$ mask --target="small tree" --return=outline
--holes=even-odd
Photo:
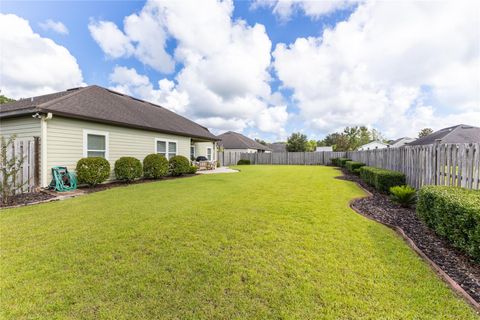
[[[26,185],[28,181],[22,182],[24,183],[17,184],[16,178],[19,172],[21,172],[25,158],[22,156],[18,156],[13,152],[9,158],[9,153],[8,151],[14,143],[16,136],[14,135],[6,139],[2,136],[0,136],[0,144],[1,148],[0,155],[0,173],[1,177],[0,186],[0,193],[2,198],[2,202],[4,205],[8,204],[10,197],[17,192],[16,191],[20,190]]]
[[[429,128],[424,128],[419,132],[418,137],[421,138],[427,136],[433,133],[433,129]]]
[[[299,132],[297,133],[292,133],[292,134],[288,139],[286,148],[288,152],[305,152],[307,149],[308,140],[306,135]]]

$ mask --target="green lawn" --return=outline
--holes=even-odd
[[[339,173],[334,168],[318,166],[242,166],[241,173],[203,176],[136,185],[105,191],[64,201],[9,210],[0,210],[1,260],[0,312],[1,318],[82,319],[146,319],[150,318],[187,319],[476,319],[474,312],[464,301],[458,298],[394,232],[353,212],[348,206],[349,200],[364,194],[354,183],[334,179]]]

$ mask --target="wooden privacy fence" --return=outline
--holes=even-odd
[[[10,145],[7,151],[7,159],[11,159],[12,155],[16,155],[18,159],[22,157],[24,158],[23,164],[16,177],[12,178],[12,182],[14,186],[24,186],[16,193],[33,192],[39,184],[39,170],[38,166],[39,158],[39,138],[33,138],[31,139],[16,139],[13,144]],[[2,172],[0,170],[0,178],[3,182]],[[1,167],[4,163],[0,163]]]
[[[300,152],[264,153],[219,152],[218,158],[222,165],[234,165],[241,159],[248,159],[253,164],[294,165],[326,165],[331,164],[331,158],[347,157],[355,161],[362,162],[370,166],[399,171],[405,174],[409,185],[418,188],[424,185],[436,185],[457,186],[470,189],[480,189],[480,143],[473,144],[439,144],[424,146],[410,146],[399,148],[391,148],[360,151],[338,152]]]
[[[372,150],[347,152],[346,156],[352,160],[362,162],[370,166],[399,171],[404,173],[407,179],[407,183],[416,188],[419,188],[424,185],[436,185],[457,186],[470,189],[480,189],[480,143],[473,144],[439,144],[423,146],[414,146],[399,148],[376,149]]]

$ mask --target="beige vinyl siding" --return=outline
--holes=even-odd
[[[15,134],[20,139],[25,138],[40,137],[41,133],[41,127],[40,120],[34,118],[30,115],[21,117],[15,118],[0,119],[0,135],[7,137]]]
[[[212,160],[216,160],[217,159],[216,150],[213,142],[197,142],[193,145],[195,145],[195,149],[196,157],[201,156],[203,156],[207,157],[207,148],[212,148]]]
[[[154,153],[156,149],[156,139],[172,141],[177,141],[177,154],[190,158],[190,138],[179,136],[117,126],[85,121],[59,117],[54,115],[52,119],[47,122],[47,138],[48,144],[47,157],[48,175],[51,180],[51,167],[60,165],[67,166],[69,170],[74,170],[76,166],[77,161],[84,156],[84,130],[108,132],[108,159],[111,165],[113,171],[115,161],[123,156],[131,156],[143,161],[144,157],[149,154]]]

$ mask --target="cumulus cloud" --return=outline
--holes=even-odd
[[[67,28],[62,22],[58,21],[53,21],[52,19],[48,19],[43,22],[39,23],[39,25],[43,30],[48,31],[50,30],[60,34],[65,35],[69,33],[68,29]]]
[[[2,46],[0,87],[2,94],[14,98],[28,97],[62,90],[83,85],[82,73],[76,60],[66,48],[57,44],[50,39],[42,37],[32,31],[28,21],[13,14],[0,14],[0,42]]]
[[[306,124],[312,129],[326,132],[345,125],[377,125],[391,136],[414,134],[423,126],[438,127],[460,123],[480,123],[480,53],[479,49],[480,29],[478,23],[478,2],[442,2],[436,3],[403,1],[399,2],[368,2],[360,5],[347,21],[338,23],[334,28],[326,29],[321,37],[300,38],[290,45],[278,44],[274,51],[274,68],[284,87],[293,89],[293,97]]]
[[[266,132],[280,132],[288,117],[286,106],[282,105],[277,93],[272,93],[270,87],[271,42],[262,24],[248,25],[245,21],[232,19],[233,5],[231,1],[204,1],[201,6],[196,6],[187,1],[163,2],[152,1],[147,3],[140,13],[129,16],[125,19],[125,36],[132,37],[133,32],[129,24],[140,21],[150,21],[142,26],[143,34],[161,34],[161,38],[156,38],[155,47],[139,36],[136,41],[136,51],[140,47],[144,47],[144,56],[155,56],[156,49],[164,47],[166,39],[170,37],[176,41],[174,59],[182,67],[172,80],[162,79],[155,85],[143,83],[145,76],[129,75],[124,77],[126,81],[119,81],[119,74],[137,72],[132,69],[117,67],[112,74],[111,79],[113,86],[122,91],[138,94],[145,99],[153,99],[166,107],[186,115],[204,125],[219,130],[242,130],[249,127],[255,127]]]
[[[323,0],[319,1],[305,0],[258,0],[253,3],[252,8],[254,9],[260,7],[268,7],[272,8],[273,13],[278,16],[282,20],[287,22],[295,12],[300,12],[313,19],[317,19],[323,15],[327,15],[337,10],[349,8],[361,1],[359,0]]]

